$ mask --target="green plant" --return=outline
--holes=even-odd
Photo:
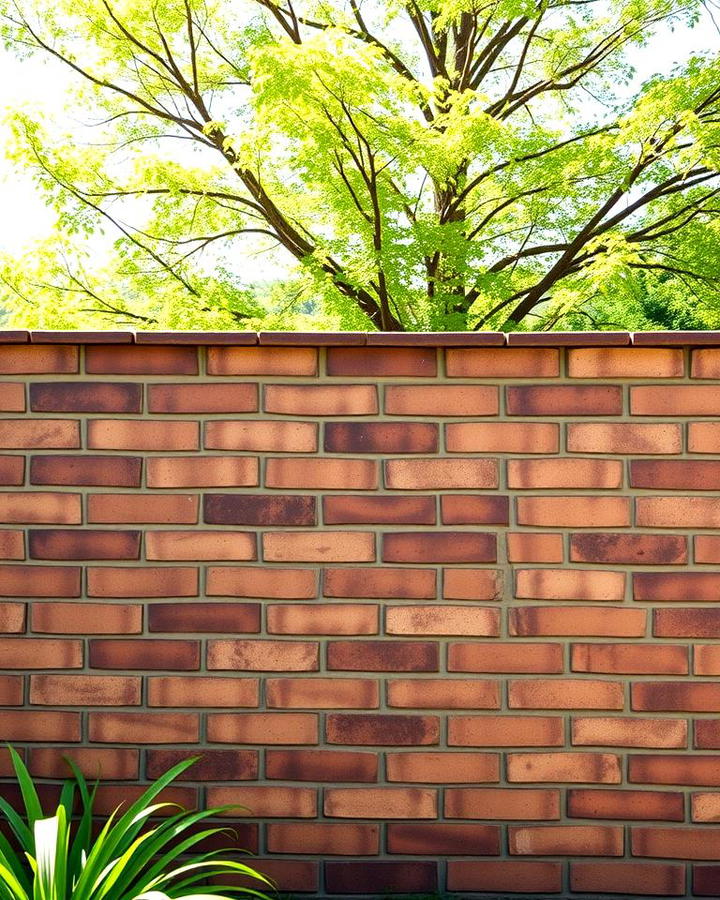
[[[97,784],[91,790],[77,766],[68,759],[74,777],[64,784],[55,815],[45,816],[34,782],[17,751],[9,749],[24,805],[24,817],[0,797],[0,812],[8,822],[19,850],[0,832],[0,900],[184,900],[218,900],[242,893],[265,899],[268,895],[249,887],[207,883],[213,878],[242,875],[273,887],[270,881],[247,865],[222,856],[223,850],[200,852],[196,849],[201,841],[225,829],[196,827],[209,817],[228,811],[231,807],[194,811],[179,810],[156,824],[148,821],[160,811],[178,805],[165,802],[153,802],[167,785],[197,760],[193,757],[176,765],[149,787],[121,816],[119,807],[108,818],[97,836],[92,836],[92,813]],[[80,797],[80,815],[76,823],[71,820],[77,791]]]

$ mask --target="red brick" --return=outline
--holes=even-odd
[[[543,600],[577,600],[594,602],[609,601],[622,601],[624,597],[625,583],[625,573],[590,570],[546,569],[521,569],[516,572],[516,597]]]
[[[574,562],[655,565],[674,565],[687,563],[688,558],[686,537],[671,535],[607,533],[593,532],[572,535],[570,545],[570,559]]]
[[[497,558],[496,535],[465,532],[415,532],[387,532],[383,537],[382,560],[389,562],[461,563],[470,562],[495,562]]]
[[[70,529],[38,529],[28,531],[29,555],[33,559],[67,560],[104,560],[121,559],[134,560],[139,558],[141,531],[117,531],[85,529],[81,531]]]
[[[558,643],[519,643],[460,642],[450,644],[448,650],[448,672],[519,673],[550,673],[555,674],[563,672],[563,646]]]
[[[630,460],[630,483],[632,487],[645,488],[657,490],[696,490],[700,491],[720,489],[720,463],[715,461],[678,459],[679,460]]]
[[[174,597],[197,596],[199,591],[198,570],[193,567],[106,567],[89,567],[87,571],[87,594],[92,597]]]
[[[293,781],[328,782],[376,782],[378,773],[378,757],[376,753],[360,751],[315,750],[266,750],[266,778]]]
[[[37,710],[0,710],[0,727],[4,740],[11,742],[23,741],[36,742],[48,741],[67,742],[78,742],[81,738],[81,726],[80,713],[67,711]]]
[[[404,348],[332,347],[327,350],[327,374],[331,376],[356,376],[368,378],[381,377],[434,377],[437,373],[437,354],[435,348],[410,347]]]
[[[479,607],[471,608],[460,606],[424,606],[400,606],[388,607],[386,613],[386,633],[394,635],[455,635],[498,636],[500,632],[500,614],[498,610]]]
[[[259,482],[259,468],[258,459],[254,457],[196,457],[155,457],[147,459],[147,486],[153,488],[235,487],[257,486]]]
[[[675,609],[657,609],[653,611],[654,622],[653,633],[656,637],[670,637],[713,638],[720,637],[720,609],[707,608],[703,609],[683,608]]]
[[[554,752],[552,753],[510,753],[507,757],[507,777],[509,782],[608,783],[621,783],[621,770],[619,757],[613,754],[585,752]]]
[[[685,896],[685,867],[681,865],[661,864],[655,865],[632,862],[598,863],[577,862],[570,865],[570,886],[572,891],[580,892],[643,895]]]
[[[437,814],[437,791],[433,789],[384,787],[382,788],[329,788],[325,790],[324,815],[333,818],[419,819],[434,819]]]
[[[134,676],[59,675],[37,674],[30,677],[30,703],[34,705],[59,706],[122,706],[139,705],[141,701],[141,678]]]
[[[166,640],[145,638],[141,640],[133,639],[92,639],[89,643],[89,663],[91,668],[111,669],[186,670],[197,670],[200,664],[200,642],[193,640]]]
[[[658,454],[676,454],[682,452],[682,439],[680,426],[674,424],[584,423],[568,424],[567,448],[569,452],[649,455]]]
[[[201,532],[187,530],[185,531],[148,531],[145,536],[147,560],[179,560],[189,561],[212,560],[253,560],[257,558],[255,533],[211,531]]]
[[[685,860],[699,859],[704,860],[717,860],[717,841],[718,835],[716,829],[696,828],[682,828],[642,827],[638,826],[631,829],[631,851],[634,856],[655,857]]]
[[[317,813],[317,795],[314,789],[308,788],[269,786],[252,786],[244,785],[240,787],[209,787],[207,791],[207,802],[209,807],[227,806],[243,806],[243,816],[270,818],[313,818]],[[225,812],[223,815],[237,815],[237,810]]]
[[[563,719],[559,717],[527,716],[451,716],[448,723],[448,746],[504,747],[509,746],[562,746],[564,742],[564,730]]]
[[[552,423],[534,423],[495,422],[491,423],[455,423],[446,425],[446,445],[449,453],[535,453],[540,454],[557,453],[559,449],[559,425]]]
[[[13,375],[26,374],[74,374],[78,372],[79,366],[79,348],[75,346],[48,346],[12,345],[4,344],[0,349],[0,373]]]
[[[436,575],[433,569],[412,569],[385,567],[379,568],[337,568],[325,569],[324,578],[324,593],[326,597],[337,598],[353,598],[432,599],[436,597]]]
[[[552,826],[512,826],[508,827],[509,851],[514,855],[617,856],[623,856],[623,827],[592,825],[554,825]]]
[[[148,687],[148,706],[156,707],[257,707],[259,702],[259,679],[215,676],[206,677],[200,676],[184,676],[176,675],[151,677],[147,679]]]
[[[336,604],[324,603],[320,606],[305,604],[272,605],[267,608],[267,630],[269,634],[284,634],[373,635],[379,632],[379,608],[373,605],[361,604]]]
[[[710,865],[706,866],[694,865],[692,876],[692,888],[696,895],[703,896],[720,896],[720,866],[716,865]]]
[[[87,779],[133,780],[139,777],[139,753],[138,749],[122,748],[37,747],[30,750],[29,768],[32,775],[43,778],[67,778],[71,771],[67,760],[71,759]]]
[[[38,633],[87,635],[92,634],[136,634],[142,632],[142,606],[138,604],[125,604],[93,603],[84,601],[77,603],[52,602],[48,603],[33,603],[31,609],[31,630]]]
[[[41,484],[83,486],[140,487],[141,480],[142,458],[136,457],[77,455],[54,455],[32,456],[30,462],[30,484]]]
[[[0,602],[0,634],[21,633],[25,630],[25,603]]]
[[[505,525],[509,524],[509,500],[508,496],[486,495],[456,495],[452,494],[441,497],[442,524],[496,524]]]
[[[621,461],[590,458],[556,458],[552,459],[525,459],[507,460],[508,487],[518,489],[565,489],[586,488],[609,489],[622,487],[623,478]]]
[[[608,378],[663,378],[682,377],[684,373],[684,359],[682,349],[642,348],[638,347],[618,348],[603,347],[605,348],[581,348],[568,350],[568,375],[573,378],[590,378],[602,380]]]
[[[254,384],[231,383],[197,384],[191,382],[179,384],[148,384],[148,410],[152,413],[237,413],[256,412],[258,408],[258,387]]]
[[[235,781],[256,780],[258,776],[258,751],[238,750],[212,750],[204,749],[202,756],[179,776],[178,781]],[[185,750],[147,749],[147,777],[153,779],[158,778],[176,764],[191,757],[193,753]]]
[[[691,818],[693,822],[707,822],[717,823],[720,818],[720,794],[716,792],[696,792],[691,795]]]
[[[439,655],[437,643],[429,642],[385,641],[329,641],[327,652],[327,666],[329,670],[362,671],[370,672],[377,671],[439,672]]]
[[[618,415],[622,413],[622,390],[621,386],[603,385],[535,385],[531,386],[511,386],[507,388],[507,412],[511,415],[534,416],[589,416]]]
[[[509,708],[540,709],[622,709],[624,705],[623,683],[596,680],[574,679],[535,679],[527,680],[509,681]]]
[[[97,345],[85,347],[85,369],[88,374],[115,374],[134,375],[138,374],[159,375],[198,375],[198,348],[191,346],[119,346]]]
[[[405,497],[391,496],[331,495],[323,498],[323,520],[325,524],[435,524],[436,519],[435,508],[435,498],[427,496],[409,496]],[[314,522],[298,524],[314,524]]]
[[[500,855],[500,830],[498,826],[489,825],[436,823],[430,824],[400,823],[387,825],[387,840],[388,852],[392,854],[439,855]]]
[[[350,453],[412,454],[431,453],[437,452],[439,443],[438,425],[430,423],[328,422],[325,426],[325,438],[324,447],[327,452]]]
[[[694,538],[694,557],[696,563],[716,563],[720,562],[720,536],[716,535],[696,535]]]
[[[342,385],[330,384],[310,385],[272,384],[266,386],[264,408],[267,413],[297,416],[326,416],[371,415],[377,414],[379,410],[376,385],[354,384]]]
[[[260,375],[283,376],[313,376],[317,374],[317,364],[318,352],[316,348],[294,347],[290,348],[272,347],[208,347],[207,371],[209,375]]]
[[[269,708],[346,709],[379,708],[379,685],[377,681],[369,679],[319,678],[268,678],[266,682],[266,703]]]
[[[79,597],[81,592],[81,567],[67,566],[0,565],[0,595],[12,597]]]
[[[503,593],[503,586],[502,573],[496,570],[476,569],[463,567],[455,569],[443,569],[443,598],[447,600],[486,600],[494,601],[502,599]]]
[[[128,382],[122,383],[96,382],[76,382],[67,382],[31,383],[29,387],[30,395],[30,408],[35,412],[95,412],[118,413],[140,413],[142,409],[142,385]]]
[[[88,422],[88,448],[93,449],[165,451],[172,450],[181,451],[199,449],[199,427],[198,422],[162,420],[131,420],[109,419],[107,420],[92,420]]]
[[[527,378],[552,377],[560,374],[559,363],[559,351],[554,348],[533,349],[527,348],[472,348],[450,349],[446,351],[448,377],[513,378]]]
[[[569,789],[568,794],[568,816],[578,818],[617,819],[628,820],[651,820],[684,821],[684,798],[682,793],[675,792],[616,789]]]
[[[633,574],[633,596],[636,601],[671,602],[713,602],[717,600],[720,583],[720,575],[706,572],[658,573],[642,573]]]
[[[394,782],[451,784],[458,783],[492,783],[500,781],[500,759],[497,753],[457,752],[400,751],[386,753],[387,781]],[[481,818],[481,816],[469,816],[469,818]],[[493,818],[483,814],[482,818]]]
[[[208,644],[207,657],[208,670],[270,671],[315,671],[319,668],[318,657],[318,644],[314,642],[256,640],[210,640]]]
[[[21,706],[23,703],[23,684],[24,678],[20,675],[0,675],[0,706]],[[9,770],[7,774],[11,774]]]
[[[562,888],[562,864],[558,862],[503,861],[449,860],[447,866],[447,890],[458,891],[491,891],[527,893],[543,892],[558,893]]]
[[[205,448],[210,449],[268,452],[308,453],[318,450],[318,424],[308,422],[276,421],[254,421],[239,420],[235,421],[210,421],[205,424]]]
[[[374,490],[378,485],[378,464],[375,460],[336,458],[272,458],[267,461],[265,483],[267,488],[341,489]]]
[[[5,419],[0,421],[0,447],[6,449],[49,449],[80,448],[80,425],[79,421],[43,418],[36,419]]]
[[[497,415],[499,410],[499,392],[497,386],[481,385],[388,385],[385,389],[385,413],[392,415],[416,415],[438,417],[481,416]]]
[[[436,459],[407,459],[389,460],[385,462],[385,471],[386,485],[389,489],[402,490],[481,489],[498,487],[498,472],[496,460],[474,458],[460,459]]]
[[[304,744],[318,744],[318,715],[307,713],[273,713],[213,713],[208,715],[207,738],[212,742],[239,744],[283,745]]]
[[[256,597],[266,599],[311,599],[317,597],[317,577],[314,571],[309,569],[289,569],[258,567],[232,567],[210,566],[208,570],[206,592],[210,596]]]
[[[714,645],[696,645],[694,649],[694,674],[708,676],[720,674],[720,646]]]
[[[359,863],[345,862],[325,862],[326,884],[328,891],[341,894],[369,893],[376,896],[384,896],[388,893],[427,893],[435,895],[438,883],[437,866],[436,862],[414,860],[410,862],[365,861]]]
[[[688,730],[687,720],[682,719],[659,718],[655,719],[633,717],[594,717],[573,717],[571,728],[571,738],[573,745],[584,746],[608,746],[662,748],[687,748]]]
[[[540,532],[518,532],[506,534],[508,562],[523,563],[562,563],[564,558],[563,543],[563,536],[559,534],[552,534]]]
[[[56,669],[83,668],[83,644],[80,640],[46,639],[30,638],[5,638],[0,641],[1,655],[4,669]]]
[[[632,684],[632,710],[667,711],[714,712],[720,711],[720,684],[710,683],[663,682],[645,682]]]
[[[720,785],[720,772],[718,768],[716,755],[701,756],[684,754],[648,755],[630,755],[628,759],[628,781],[632,783],[679,785],[701,785],[716,786]]]
[[[445,788],[445,816],[449,818],[534,821],[557,820],[561,818],[560,791],[551,789],[485,788]]]
[[[708,453],[717,454],[720,447],[720,423],[712,422],[689,423],[688,428],[688,451],[691,453]]]
[[[280,823],[267,825],[267,848],[270,853],[301,853],[318,854],[324,856],[365,856],[378,854],[380,849],[380,833],[378,825],[368,824],[293,823]]]
[[[720,359],[717,349],[693,349],[691,352],[692,365],[691,366],[691,375],[695,378],[710,378],[715,379],[720,377]]]
[[[189,713],[121,712],[97,712],[89,712],[88,720],[89,736],[90,741],[101,743],[126,743],[144,745],[151,733],[153,744],[171,744],[196,743],[199,739],[199,723],[197,714]]]
[[[500,684],[495,681],[474,679],[470,680],[449,679],[444,677],[440,679],[394,679],[388,683],[388,706],[421,709],[500,709]]]
[[[23,484],[24,480],[25,462],[25,457],[18,455],[0,455],[0,484],[10,486],[18,486]],[[46,458],[50,459],[51,457],[33,457],[36,458]]]
[[[260,631],[261,609],[258,603],[182,603],[149,604],[147,612],[149,632],[224,633],[256,633]]]
[[[198,496],[190,494],[176,494],[154,495],[143,493],[131,494],[105,493],[88,496],[88,522],[96,524],[151,524],[196,524],[198,520]]]
[[[315,497],[291,494],[291,495],[216,494],[215,494],[204,494],[204,519],[209,524],[286,525],[316,525]]]
[[[25,388],[23,382],[0,382],[0,411],[7,412],[25,412],[26,408],[25,399]],[[31,392],[33,386],[31,384]]]
[[[521,636],[565,636],[636,637],[645,636],[647,617],[647,611],[640,609],[630,609],[595,607],[586,607],[567,609],[552,607],[531,607],[511,609],[509,615],[509,634]]]
[[[631,522],[631,514],[630,499],[626,497],[598,496],[555,496],[517,497],[517,521],[519,525],[547,527],[596,527],[629,526]]]
[[[311,531],[307,532],[266,532],[263,536],[263,557],[266,562],[371,562],[375,560],[375,535],[371,532],[326,532]]]
[[[668,497],[640,497],[636,498],[637,520],[638,527],[702,528],[720,528],[720,507],[714,497]]]
[[[329,713],[326,718],[326,741],[331,744],[405,746],[438,745],[440,734],[439,720],[437,716],[384,714],[349,714]]]
[[[699,386],[695,385],[660,385],[630,387],[630,403],[631,413],[636,415],[661,416],[717,415],[720,411],[720,404],[716,387],[708,385]]]
[[[643,644],[594,643],[592,644],[573,644],[571,651],[571,670],[576,672],[639,674],[688,674],[688,652],[686,647],[676,645],[658,644],[651,645]]]

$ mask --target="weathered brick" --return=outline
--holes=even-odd
[[[80,524],[82,519],[81,495],[72,493],[39,492],[0,492],[0,522],[9,523],[50,524]]]
[[[541,821],[561,819],[560,791],[551,789],[512,788],[446,788],[444,815],[449,818]]]
[[[79,597],[81,592],[81,567],[67,566],[0,565],[0,595],[14,597]]]
[[[571,727],[571,739],[574,746],[608,746],[664,748],[683,748],[687,746],[688,734],[687,720],[663,718],[653,719],[638,717],[594,717],[573,717]]]
[[[15,376],[19,374],[76,374],[79,369],[79,348],[75,346],[14,345],[4,344],[0,348],[0,373]]]
[[[660,565],[677,565],[687,563],[688,557],[686,537],[671,535],[607,533],[589,532],[572,535],[570,543],[570,562],[621,564]]]
[[[331,376],[357,376],[366,378],[385,377],[434,377],[437,373],[437,354],[434,348],[415,347],[393,348],[345,347],[330,347],[327,352],[327,373]]]
[[[630,388],[630,405],[631,413],[637,415],[662,417],[666,416],[717,415],[720,411],[720,403],[716,387],[708,385],[659,385],[657,386],[636,386]]]
[[[710,683],[666,682],[640,682],[632,685],[631,691],[632,701],[631,706],[632,710],[663,711],[720,712],[720,684]]]
[[[592,385],[535,385],[531,386],[512,386],[507,388],[507,410],[509,415],[538,416],[589,416],[618,415],[622,413],[622,390],[621,386],[607,385],[598,386]]]
[[[646,455],[681,453],[682,448],[682,438],[680,426],[675,424],[593,423],[568,424],[567,448],[570,452]]]
[[[256,780],[258,775],[258,752],[251,750],[204,750],[203,755],[179,776],[178,781],[235,781]],[[155,779],[161,776],[174,765],[195,755],[189,751],[161,749],[147,749],[147,774],[149,778]]]
[[[267,848],[269,852],[280,853],[307,853],[325,856],[365,856],[378,854],[380,849],[380,833],[378,825],[368,824],[312,823],[275,823],[267,825]]]
[[[392,532],[383,535],[382,550],[382,561],[394,563],[403,562],[448,563],[493,562],[497,561],[496,535],[467,532],[416,532]]]
[[[228,383],[198,384],[190,383],[177,384],[148,384],[148,412],[153,413],[207,413],[211,414],[256,412],[258,408],[258,388],[256,384]]]
[[[129,530],[119,531],[85,529],[81,531],[70,529],[35,529],[28,532],[29,557],[37,559],[64,560],[114,560],[122,559],[133,560],[139,558],[141,532]]]
[[[130,780],[139,778],[139,750],[129,748],[40,747],[30,749],[29,769],[31,774],[43,778],[66,778],[71,773],[67,760],[71,759],[87,779],[97,779]]]
[[[571,650],[571,670],[577,672],[640,674],[688,674],[688,650],[684,646],[661,644],[650,645],[645,644],[592,643],[594,644],[573,644]]]
[[[155,603],[147,606],[148,631],[152,632],[191,633],[256,633],[260,631],[261,617],[260,604],[254,603]]]
[[[43,418],[36,419],[6,419],[0,420],[0,448],[7,449],[73,449],[80,448],[80,425],[79,421]]]
[[[536,892],[559,893],[562,886],[562,864],[558,862],[487,860],[449,860],[447,872],[447,886],[450,891],[487,891],[532,893]]]
[[[204,520],[210,524],[232,524],[288,526],[316,525],[315,497],[298,495],[213,494],[204,494]]]
[[[147,460],[147,487],[152,488],[236,487],[253,487],[259,485],[259,466],[258,459],[254,457],[203,457],[152,457]]]
[[[314,671],[319,668],[318,655],[318,646],[316,642],[220,639],[208,641],[207,666],[209,670],[269,671]]]
[[[317,576],[313,570],[307,569],[252,567],[232,567],[212,566],[208,568],[206,592],[209,596],[252,597],[274,599],[311,599],[317,597]]]
[[[139,705],[141,701],[141,678],[136,676],[59,675],[37,674],[30,677],[30,703],[34,705],[57,706],[122,706]]]
[[[325,426],[325,434],[324,447],[326,452],[386,454],[411,454],[434,453],[438,451],[439,442],[438,425],[430,423],[327,422]]]
[[[509,681],[509,708],[540,709],[622,709],[624,705],[623,687],[621,682],[578,679],[534,679]]]
[[[486,385],[388,385],[385,390],[385,413],[392,415],[415,415],[441,417],[480,416],[498,415],[499,407],[499,392],[497,387]]]
[[[198,569],[193,567],[150,567],[114,567],[105,566],[101,567],[89,567],[87,571],[87,596],[96,597],[190,597],[197,596],[199,591]]]
[[[78,742],[81,738],[80,712],[45,710],[0,710],[0,728],[5,739],[9,742],[25,741],[32,742],[50,741],[55,742]]]
[[[547,423],[534,423],[495,422],[491,423],[455,423],[446,425],[446,445],[449,453],[507,453],[540,454],[557,453],[559,449],[560,429],[559,424]]]
[[[217,676],[194,676],[175,675],[151,677],[147,679],[148,689],[148,706],[153,707],[257,707],[259,702],[259,680],[254,678],[241,678]]]
[[[210,531],[205,532],[189,531],[157,531],[145,532],[146,560],[182,560],[189,561],[212,560],[257,560],[256,538],[254,533]]]
[[[628,779],[629,783],[648,784],[720,786],[720,771],[718,767],[716,755],[701,756],[685,754],[643,755],[628,755]]]
[[[544,569],[521,569],[517,571],[515,596],[522,599],[553,600],[577,600],[591,602],[617,602],[623,600],[625,587],[625,573],[590,570]]]
[[[207,734],[209,742],[240,744],[283,745],[315,745],[318,741],[318,718],[316,714],[279,712],[263,713],[212,713],[208,715]]]
[[[559,351],[554,348],[468,348],[450,349],[446,351],[448,377],[495,378],[527,378],[550,377],[559,375]]]
[[[371,532],[326,532],[310,531],[308,532],[267,532],[262,536],[263,548],[263,557],[266,562],[371,562],[375,560],[375,535]]]
[[[207,370],[209,375],[259,375],[282,376],[313,376],[317,374],[318,349],[309,347],[264,347],[220,346],[208,348]]]
[[[631,512],[630,499],[626,497],[602,496],[540,496],[532,497],[522,496],[517,498],[517,521],[519,525],[547,527],[598,527],[629,526],[631,522]]]
[[[717,600],[720,587],[720,575],[708,572],[693,572],[651,573],[644,572],[633,574],[633,598],[638,601],[671,602],[713,602]]]
[[[331,818],[419,819],[435,819],[437,812],[437,791],[433,789],[391,787],[393,788],[329,788],[325,790],[324,814]]]
[[[606,893],[641,895],[684,896],[685,892],[685,869],[684,865],[662,864],[645,864],[634,862],[596,863],[577,862],[570,865],[570,882],[571,890],[583,893]]]
[[[210,449],[262,452],[281,452],[302,453],[315,452],[318,447],[318,424],[308,422],[274,421],[271,420],[259,421],[236,420],[238,421],[208,421],[205,425],[205,448]]]
[[[463,495],[452,494],[441,497],[441,516],[443,524],[494,524],[505,525],[509,524],[509,500],[508,496],[488,495]]]
[[[51,602],[46,603],[34,602],[31,607],[31,630],[38,633],[87,635],[92,634],[139,634],[142,630],[142,606],[138,604],[91,603],[85,601],[77,603]]]
[[[118,487],[140,487],[142,459],[138,457],[79,455],[54,455],[31,456],[29,483],[43,485],[99,486]]]
[[[188,346],[127,346],[98,345],[85,347],[85,369],[88,374],[159,375],[196,375],[198,371],[198,351],[196,347]]]
[[[643,637],[646,631],[647,611],[640,609],[631,609],[596,607],[577,607],[570,609],[537,606],[511,609],[509,613],[509,634],[521,636],[587,636],[610,637]]]
[[[326,740],[331,744],[406,746],[434,745],[439,743],[440,728],[438,716],[422,715],[373,714],[361,713],[329,713],[326,718]]]
[[[463,643],[451,643],[448,649],[448,672],[517,673],[562,673],[564,668],[563,663],[563,646],[559,643],[511,643],[479,642]]]
[[[632,487],[656,490],[696,490],[700,491],[720,489],[720,462],[705,460],[695,460],[680,459],[676,460],[630,460],[630,483]]]
[[[147,739],[148,734],[152,734],[153,744],[173,744],[196,743],[199,738],[199,716],[193,713],[115,712],[91,711],[88,717],[88,734],[91,741],[101,743],[124,743],[144,745]]]
[[[410,496],[406,497],[392,496],[332,495],[323,498],[323,520],[325,524],[436,524],[435,498],[428,496]],[[314,518],[312,522],[286,523],[284,524],[314,524]],[[291,495],[294,500],[297,495]],[[278,499],[272,496],[270,500]]]
[[[617,789],[578,789],[568,789],[568,815],[572,818],[592,818],[603,819],[684,821],[684,798],[682,793],[676,792]]]
[[[396,671],[435,672],[439,670],[439,649],[437,643],[431,642],[385,641],[330,641],[327,650],[327,665],[329,670],[352,671]]]
[[[310,385],[286,385],[272,384],[266,386],[264,406],[266,412],[273,414],[281,414],[297,416],[326,416],[373,415],[379,413],[376,385],[355,384],[341,385],[330,384]]]
[[[183,451],[199,449],[199,427],[198,422],[162,420],[131,420],[110,419],[106,420],[92,420],[88,422],[88,448],[93,449],[165,451]]]
[[[270,458],[266,464],[265,486],[269,488],[336,489],[375,490],[378,485],[378,463],[374,460],[338,458]]]
[[[388,852],[392,854],[442,855],[469,855],[476,856],[500,854],[500,828],[494,825],[433,823],[399,823],[387,825],[387,840]]]
[[[503,595],[503,584],[502,573],[496,570],[488,569],[463,568],[444,568],[443,573],[443,598],[447,600],[474,600],[495,601],[501,599]]]
[[[59,669],[82,668],[83,664],[83,645],[82,640],[33,638],[24,637],[19,639],[14,637],[0,639],[1,656],[4,669]]]
[[[293,781],[328,782],[376,782],[378,774],[378,753],[362,751],[324,750],[277,750],[267,749],[266,754],[266,778]]]
[[[200,642],[195,640],[166,640],[145,638],[141,640],[135,639],[91,639],[89,643],[89,664],[91,668],[111,669],[166,670],[198,670],[200,663]]]
[[[504,715],[500,716],[450,716],[448,724],[448,746],[502,747],[509,746],[536,746],[541,747],[562,746],[564,742],[564,728],[562,718],[558,717]]]
[[[610,856],[622,856],[624,845],[622,827],[616,826],[584,825],[554,825],[550,826],[512,826],[508,828],[509,849],[511,854],[523,855]]]
[[[553,459],[526,459],[508,460],[507,466],[508,478],[508,487],[516,489],[610,489],[622,487],[622,462],[618,460],[606,460],[591,458],[555,458]]]
[[[499,610],[479,607],[471,608],[459,606],[424,606],[400,606],[388,607],[386,613],[386,633],[396,635],[455,635],[498,636],[500,632],[500,615]]]
[[[717,831],[713,829],[695,828],[671,828],[636,826],[631,829],[631,851],[634,856],[689,860],[697,859],[704,860],[717,860]]]
[[[266,682],[266,703],[269,708],[350,709],[377,708],[379,704],[379,683],[373,679],[315,678],[268,678]]]
[[[720,637],[720,609],[708,608],[703,609],[683,608],[675,609],[659,609],[653,610],[653,633],[656,637],[715,638]]]
[[[96,412],[119,413],[140,413],[142,409],[142,385],[128,382],[122,383],[96,382],[38,382],[30,384],[30,409],[35,412]]]
[[[94,524],[196,524],[198,520],[198,496],[190,494],[175,494],[153,495],[140,493],[130,494],[101,493],[88,496],[88,522]]]
[[[14,602],[0,602],[0,634],[15,634],[24,632],[25,628],[25,604]]]
[[[324,603],[320,606],[316,605],[292,603],[294,604],[275,604],[267,607],[267,630],[269,634],[305,635],[309,634],[330,635],[373,635],[379,633],[379,609],[376,605],[362,604],[336,604]]]
[[[324,593],[327,598],[353,598],[432,599],[436,597],[436,575],[434,570],[427,569],[394,568],[385,566],[381,568],[334,568],[326,569],[324,575]]]
[[[326,886],[329,891],[340,894],[367,893],[374,895],[384,895],[388,893],[436,893],[438,882],[437,864],[433,861],[414,860],[409,862],[375,861],[365,861],[358,863],[334,861],[325,863]]]
[[[665,378],[682,377],[684,373],[684,359],[682,349],[638,347],[594,347],[592,348],[568,349],[568,375],[573,378]]]
[[[500,781],[500,758],[498,753],[430,751],[401,751],[386,753],[387,781],[394,782],[451,784],[460,783],[494,783]],[[467,816],[471,818],[494,818],[484,814],[481,816]]]
[[[621,783],[620,759],[616,754],[584,752],[553,752],[551,753],[510,753],[507,757],[507,776],[509,782],[606,783]]]
[[[23,484],[25,469],[25,457],[18,455],[0,455],[0,485],[7,486],[18,486]]]
[[[497,462],[493,460],[468,458],[464,459],[407,459],[389,460],[385,462],[385,475],[386,485],[389,489],[404,490],[480,489],[498,487],[498,475]]]

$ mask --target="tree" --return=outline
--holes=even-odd
[[[701,0],[292,0],[58,0],[1,0],[6,42],[24,52],[48,54],[78,76],[73,111],[93,110],[98,136],[92,143],[48,134],[42,123],[19,111],[15,118],[15,159],[34,168],[38,182],[58,211],[61,236],[24,266],[8,262],[0,272],[13,316],[76,323],[81,308],[93,321],[145,323],[146,327],[285,327],[321,313],[333,327],[388,330],[540,329],[633,326],[676,318],[710,328],[720,322],[720,56],[691,59],[684,68],[651,79],[625,100],[632,73],[624,58],[629,47],[648,41],[661,23],[696,22]],[[254,291],[243,284],[235,254],[245,240],[278,247],[298,264],[290,278]],[[104,271],[93,271],[86,238],[105,226],[115,231],[114,254]],[[658,297],[677,297],[677,310],[655,303]]]

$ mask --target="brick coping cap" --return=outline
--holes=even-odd
[[[0,330],[0,344],[128,344],[161,345],[299,346],[436,347],[514,347],[673,346],[720,346],[720,331],[612,332],[550,332],[546,333],[518,332],[505,334],[500,332],[444,332],[422,333],[376,332],[275,332],[145,331],[125,330],[103,331]]]

